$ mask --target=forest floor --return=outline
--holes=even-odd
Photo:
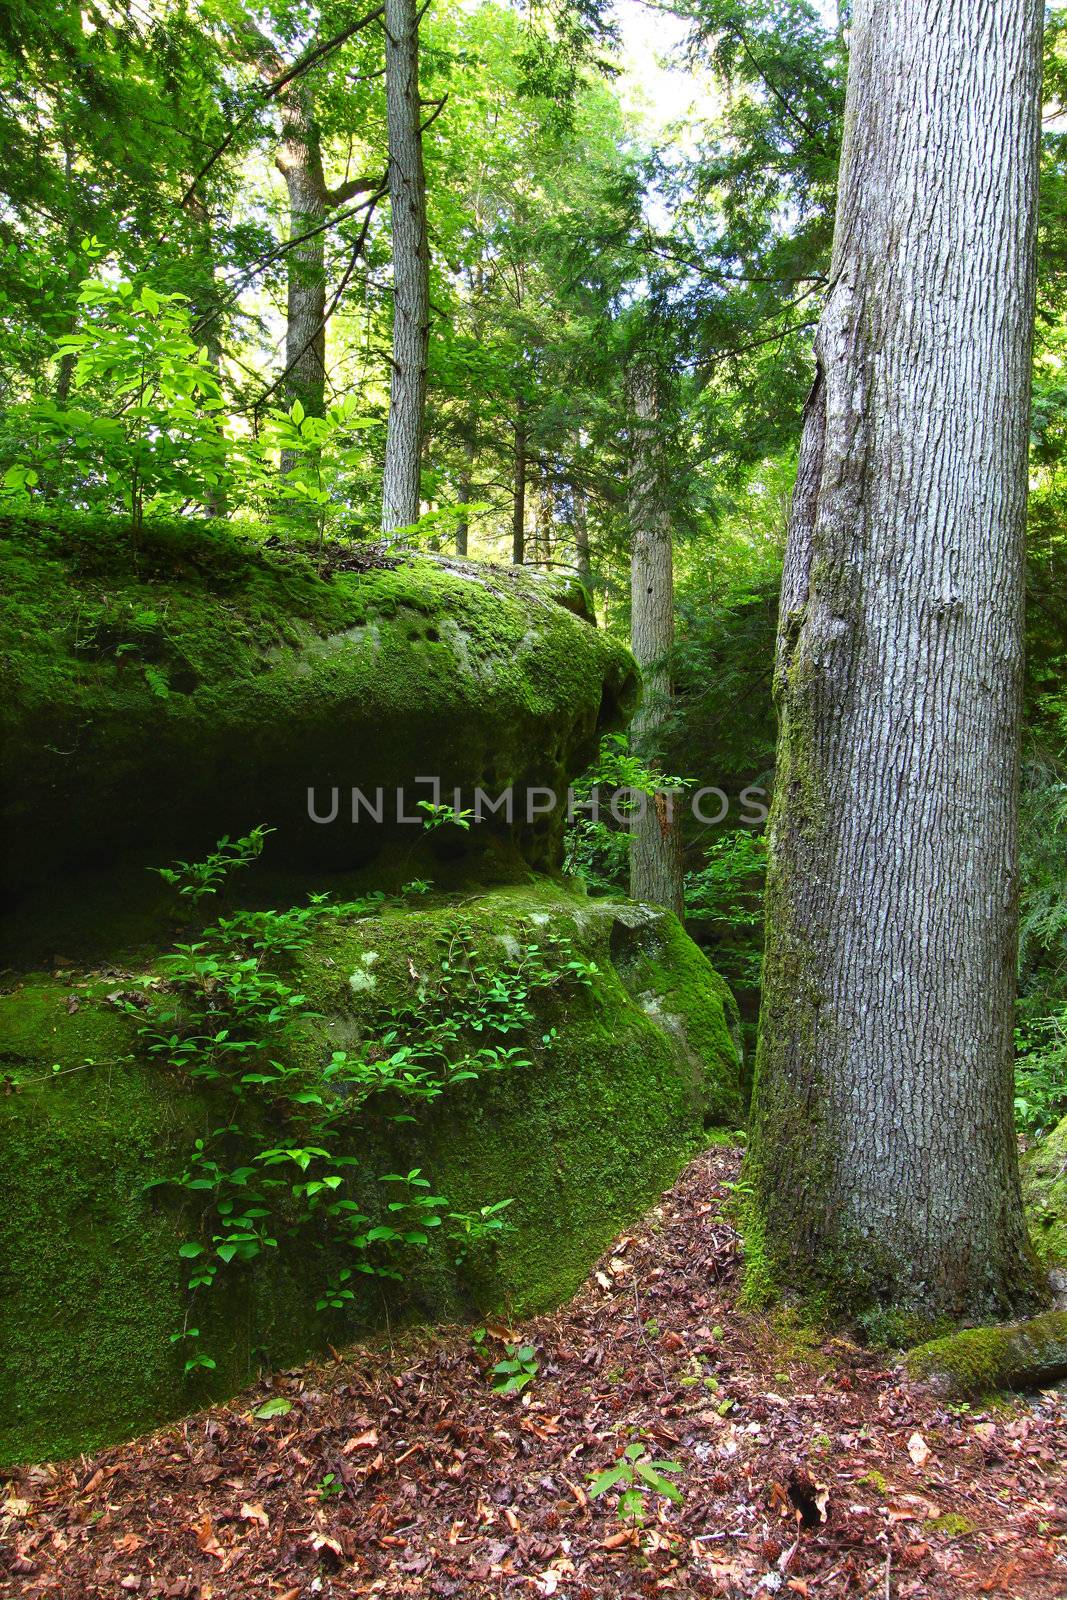
[[[404,1336],[392,1344],[293,1372],[154,1435],[68,1464],[23,1468],[8,1481],[0,1514],[0,1595],[26,1597],[167,1597],[171,1600],[297,1600],[357,1596],[502,1597],[559,1595],[562,1600],[629,1600],[652,1595],[946,1600],[972,1595],[1057,1600],[1067,1595],[1067,1393],[1051,1390],[988,1409],[945,1406],[851,1343],[819,1342],[739,1308],[738,1239],[728,1219],[729,1182],[736,1174],[737,1152],[715,1147],[696,1160],[640,1227],[618,1239],[568,1306],[516,1329],[537,1350],[538,1372],[521,1396],[496,1396],[467,1328]],[[646,1524],[638,1531],[619,1522],[613,1492],[589,1499],[590,1480],[640,1437],[653,1458],[680,1463],[681,1506],[649,1493]],[[253,1414],[270,1398],[292,1402],[285,1415],[259,1419]],[[507,1329],[493,1328],[485,1345],[498,1360]]]

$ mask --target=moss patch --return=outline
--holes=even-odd
[[[1032,1386],[1052,1381],[1067,1374],[1067,1312],[1050,1312],[1018,1323],[964,1330],[913,1349],[905,1359],[910,1376],[926,1381],[940,1393],[959,1396],[977,1395],[1003,1388]]]
[[[1031,1238],[1039,1258],[1049,1268],[1067,1268],[1067,1117],[1044,1140],[1025,1155],[1022,1165],[1023,1194]]]
[[[958,1538],[967,1536],[976,1531],[976,1525],[973,1520],[960,1513],[949,1512],[924,1521],[923,1528],[926,1533],[936,1533],[949,1538]]]
[[[557,865],[563,816],[559,811],[527,823],[521,799],[532,786],[560,790],[592,755],[598,733],[621,717],[635,690],[635,670],[626,650],[574,613],[566,587],[536,574],[419,556],[392,567],[324,576],[307,558],[274,550],[252,535],[190,521],[147,527],[136,539],[124,522],[66,519],[62,525],[10,516],[0,520],[0,720],[9,878],[16,886],[46,879],[62,868],[92,866],[140,843],[168,854],[210,846],[222,831],[241,832],[260,820],[280,827],[279,849],[301,863],[348,869],[374,860],[387,844],[419,845],[419,828],[397,820],[396,786],[409,786],[405,813],[420,819],[416,774],[438,777],[446,802],[457,785],[470,806],[477,786],[494,798],[509,785],[517,791],[516,815],[433,839],[437,854],[489,856],[470,876],[489,881],[493,846],[541,869]],[[383,808],[383,822],[350,821],[353,786]],[[320,816],[330,815],[333,789],[338,789],[338,822],[322,826],[307,818],[310,787]]]
[[[445,1246],[420,1256],[389,1315],[427,1318],[494,1308],[520,1314],[563,1300],[613,1234],[663,1188],[702,1141],[708,1107],[695,1040],[718,1041],[721,1049],[703,1060],[718,1103],[736,1093],[737,1070],[720,983],[710,969],[687,961],[683,982],[666,993],[684,939],[666,913],[589,901],[543,883],[325,926],[301,959],[301,981],[322,1016],[300,1045],[320,1059],[378,1031],[389,1008],[409,1006],[460,920],[488,976],[516,948],[538,941],[548,961],[578,955],[597,964],[593,984],[535,992],[536,1026],[519,1039],[531,1064],[459,1086],[420,1111],[414,1124],[362,1120],[352,1136],[367,1199],[381,1201],[378,1174],[419,1165],[459,1211],[514,1196],[509,1213],[518,1230],[498,1251],[474,1252],[459,1271]],[[170,1335],[182,1326],[185,1304],[177,1245],[199,1225],[151,1182],[180,1170],[192,1140],[218,1117],[218,1106],[169,1072],[138,1060],[132,1024],[101,997],[117,980],[78,988],[74,975],[30,979],[0,998],[0,1067],[11,1091],[0,1100],[5,1155],[0,1185],[0,1459],[53,1456],[118,1438],[241,1386],[262,1358],[278,1363],[371,1327],[384,1314],[376,1283],[350,1320],[325,1327],[312,1310],[330,1264],[306,1237],[270,1256],[265,1270],[236,1268],[202,1299],[196,1317],[219,1368],[208,1380],[184,1378]],[[643,988],[636,999],[613,955],[618,924],[638,914],[663,933],[656,955],[666,992]],[[373,984],[351,984],[353,972],[373,977]]]

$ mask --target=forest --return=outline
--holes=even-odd
[[[1067,6],[1051,0],[0,0],[0,1570],[0,1600],[311,1600],[360,1596],[938,1600],[1067,1598]]]

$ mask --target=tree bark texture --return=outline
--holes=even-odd
[[[1016,922],[1017,749],[1021,706],[1023,565],[1041,59],[1041,0],[856,0],[852,14],[845,136],[831,282],[816,341],[817,374],[806,412],[784,573],[775,680],[780,726],[767,905],[767,944],[749,1175],[753,1188],[748,1241],[750,1277],[861,1316],[878,1307],[964,1319],[1026,1308],[1036,1294],[1019,1193],[1011,1082]]]
[[[324,407],[326,278],[324,232],[318,232],[314,238],[303,239],[287,251],[287,307],[284,396],[289,406],[298,399],[308,415],[322,416]],[[296,239],[325,223],[331,205],[324,174],[319,132],[309,100],[309,87],[299,79],[281,100],[282,140],[275,162],[287,185],[290,213],[290,238]],[[282,461],[283,472],[294,463]]]
[[[590,604],[595,606],[594,585],[589,535],[588,512],[588,496],[584,487],[574,486],[572,490],[574,514],[574,528],[576,563],[578,579],[589,595]]]
[[[628,506],[631,531],[631,649],[642,675],[642,699],[631,726],[631,748],[648,766],[657,763],[672,696],[670,656],[674,637],[673,606],[672,531],[659,438],[659,380],[653,363],[637,363],[630,377],[632,428]],[[645,798],[644,808],[631,821],[630,894],[637,900],[665,906],[681,917],[684,913],[681,827],[677,805],[667,793]]]
[[[520,398],[514,428],[514,481],[512,535],[512,561],[514,565],[522,565],[525,560],[525,532],[527,465],[527,442],[524,404]]]
[[[429,265],[425,181],[420,123],[418,18],[416,0],[385,0],[387,133],[389,156],[388,173],[391,213],[394,293],[390,400],[384,469],[382,526],[385,532],[412,525],[418,520],[420,501],[420,467],[426,387],[429,326]]]
[[[455,542],[457,556],[466,557],[468,553],[469,519],[467,508],[473,496],[473,479],[476,454],[475,432],[476,426],[476,417],[473,413],[468,420],[469,428],[463,440],[463,462],[458,487],[458,502],[462,508],[462,515],[456,526]]]

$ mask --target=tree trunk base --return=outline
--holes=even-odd
[[[1067,1376],[1067,1312],[1055,1311],[1012,1324],[970,1329],[916,1347],[905,1356],[908,1374],[929,1384],[937,1393],[947,1396],[969,1396],[1006,1388],[1040,1387]]]

